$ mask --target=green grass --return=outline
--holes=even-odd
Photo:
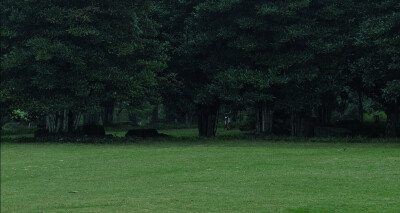
[[[341,143],[281,143],[269,142],[262,139],[246,140],[223,140],[217,139],[175,140],[171,139],[162,141],[142,140],[133,144],[109,144],[5,143],[1,143],[1,212],[187,212],[400,212],[400,144],[390,143],[345,144]]]

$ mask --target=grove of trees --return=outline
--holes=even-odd
[[[110,124],[115,107],[133,110],[145,104],[163,104],[166,108],[182,115],[195,114],[200,136],[215,136],[217,118],[221,108],[226,107],[236,110],[251,109],[252,126],[257,134],[272,134],[278,118],[290,121],[290,135],[295,136],[311,136],[314,126],[332,126],[332,113],[337,112],[342,117],[350,102],[357,107],[357,119],[362,123],[367,101],[371,109],[384,112],[387,116],[384,135],[388,137],[400,137],[400,2],[396,0],[371,1],[367,0],[294,0],[290,1],[254,0],[152,0],[115,0],[111,1],[35,0],[20,1],[4,0],[0,2],[1,12],[1,36],[0,127],[14,110],[24,111],[43,128],[52,133],[75,132],[82,115],[85,125]]]

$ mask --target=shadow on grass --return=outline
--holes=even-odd
[[[208,137],[188,136],[174,136],[168,135],[165,137],[150,137],[146,138],[132,137],[120,137],[109,134],[103,137],[73,136],[65,136],[33,137],[26,137],[26,135],[14,135],[11,137],[4,136],[0,139],[2,143],[71,143],[94,144],[129,144],[133,143],[138,144],[217,144],[221,145],[226,144],[235,144],[252,145],[266,143],[346,143],[369,143],[373,144],[390,143],[400,143],[400,138],[377,138],[355,137],[342,137],[344,138],[332,137],[328,138],[314,137],[305,138],[301,137],[275,136],[256,135],[247,133],[248,134],[223,135],[207,138]]]

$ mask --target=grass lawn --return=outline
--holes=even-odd
[[[259,139],[251,140],[229,140],[205,139],[201,141],[143,141],[133,144],[72,144],[1,143],[1,212],[189,212],[400,212],[400,144],[387,143],[377,144],[305,143],[274,143]]]

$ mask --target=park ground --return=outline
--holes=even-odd
[[[49,142],[45,143],[8,141],[4,137],[1,146],[1,212],[196,212],[387,212],[400,213],[400,142],[367,138],[364,144],[362,139],[316,139],[304,140],[285,138],[244,137],[236,130],[229,131],[219,130],[219,137],[211,139],[199,139],[195,137],[196,129],[162,130],[161,132],[175,136],[164,139],[144,139],[133,142],[103,143],[63,143]],[[122,136],[120,131],[108,131],[116,136]]]

